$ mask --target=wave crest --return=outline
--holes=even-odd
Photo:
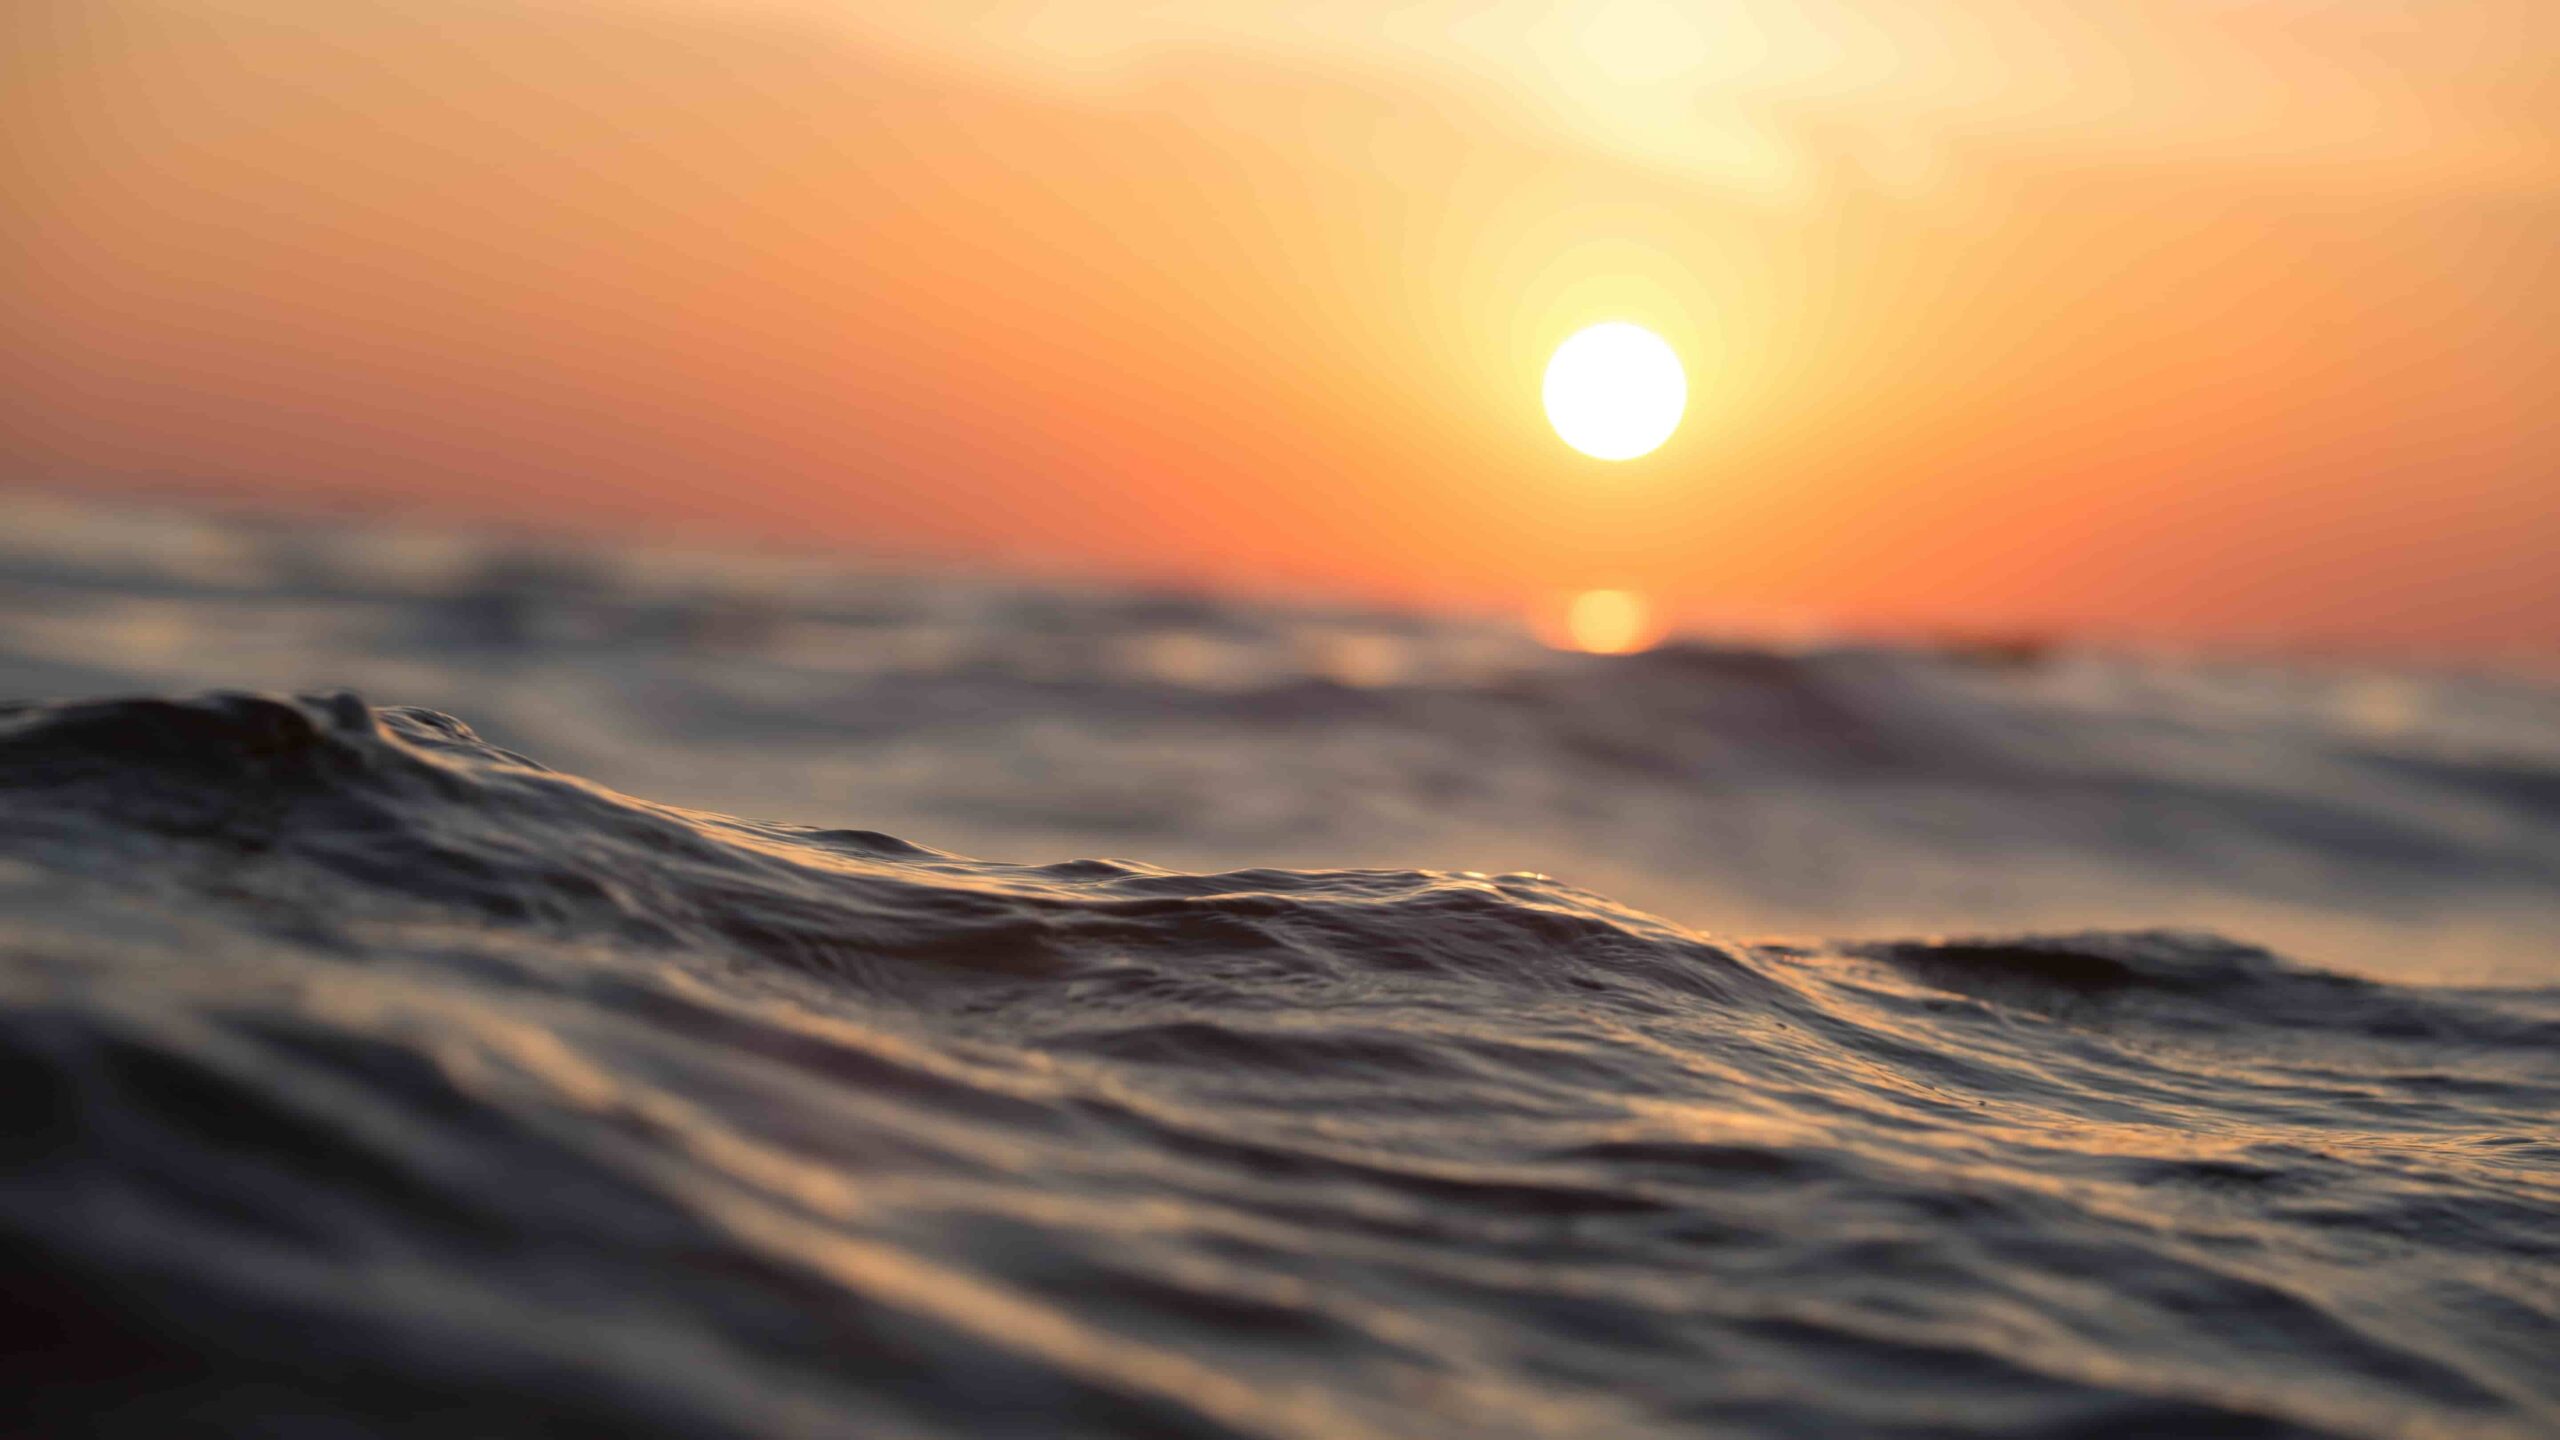
[[[750,822],[640,802],[486,745],[451,717],[327,696],[218,695],[0,710],[0,995],[0,1129],[21,1182],[0,1193],[0,1227],[26,1261],[4,1302],[41,1338],[0,1365],[39,1423],[249,1429],[284,1410],[362,1432],[801,1434],[1545,1435],[1635,1433],[2524,1434],[2560,1421],[2543,1340],[2559,1335],[2560,1153],[2544,1136],[2560,1097],[2560,994],[2419,989],[2338,978],[2215,937],[2146,933],[1783,946],[1704,936],[1543,877],[1384,870],[1185,873],[1108,860],[1025,866],[968,859],[872,832]]]

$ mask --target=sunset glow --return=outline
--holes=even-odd
[[[810,0],[502,0],[455,10],[277,0],[34,0],[1,109],[19,146],[0,464],[81,485],[362,500],[571,525],[726,531],[1002,564],[1515,610],[1603,568],[1674,617],[1789,615],[1856,628],[2053,631],[2493,651],[2548,647],[2560,599],[2559,409],[2560,291],[2542,272],[2560,226],[2560,164],[2542,78],[2560,64],[2560,7],[2537,0],[2250,6],[2135,0],[1985,9],[1963,0],[1545,4],[841,6]],[[1686,408],[1671,442],[1621,471],[1561,445],[1538,399],[1558,345],[1613,320],[1652,331],[1687,367]]]
[[[30,1159],[0,1198],[33,1327],[0,1357],[11,1434],[1231,1437],[1302,1440],[2144,1435],[2560,1436],[2560,946],[2560,0],[5,0],[10,263],[0,267],[0,1065]]]

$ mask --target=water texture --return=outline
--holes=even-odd
[[[988,863],[870,831],[751,822],[632,798],[489,745],[448,715],[324,693],[15,704],[0,713],[0,1264],[0,1429],[67,1434],[820,1436],[2553,1435],[2560,1419],[2560,990],[2400,983],[2312,968],[2212,934],[2139,931],[1781,945],[1730,942],[1532,873]],[[1837,758],[1849,743],[1801,715],[1784,729]],[[1630,684],[1740,662],[1669,656]]]
[[[534,543],[378,522],[327,524],[102,506],[0,492],[0,699],[338,689],[461,715],[491,741],[634,795],[733,814],[865,827],[973,855],[1026,861],[1120,855],[1179,870],[1409,868],[1537,871],[1716,934],[1860,936],[2169,927],[2239,936],[2320,968],[2421,983],[2560,984],[2560,686],[2550,678],[2115,652],[2020,639],[1950,645],[1686,640],[1627,658],[1561,654],[1535,643],[1516,622],[848,564],[839,558]]]

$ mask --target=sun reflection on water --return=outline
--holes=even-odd
[[[1632,591],[1616,589],[1593,589],[1574,595],[1566,606],[1561,638],[1563,646],[1596,654],[1627,654],[1648,648],[1660,640],[1662,630],[1647,599]]]

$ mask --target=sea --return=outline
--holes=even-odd
[[[0,1433],[38,1435],[837,1437],[2560,1436],[2560,680],[2523,671],[2006,641],[1685,636],[1632,656],[1559,652],[1512,618],[628,540],[567,539],[0,492]]]

